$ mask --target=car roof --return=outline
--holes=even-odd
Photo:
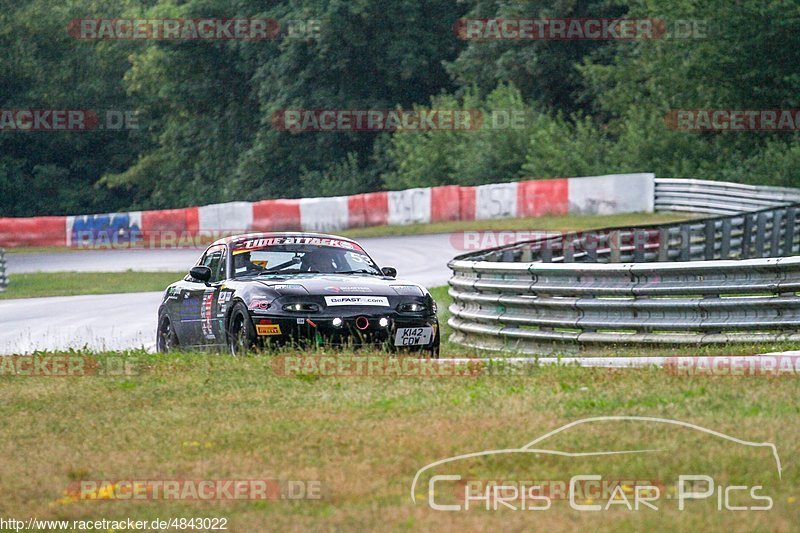
[[[337,235],[311,232],[301,232],[296,231],[292,232],[261,232],[249,233],[222,238],[214,242],[212,245],[229,244],[244,240],[262,238],[285,237],[308,237],[334,239],[350,242],[356,244],[361,247],[359,243],[351,239]]]

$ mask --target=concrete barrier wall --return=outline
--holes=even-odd
[[[223,236],[254,231],[290,231],[294,230],[332,232],[344,229],[381,225],[406,225],[445,221],[463,221],[582,213],[605,214],[632,212],[652,212],[654,207],[654,174],[643,173],[576,178],[546,179],[472,186],[446,186],[320,198],[266,200],[257,202],[233,202],[178,209],[59,217],[0,218],[0,246],[146,247],[164,245],[194,245],[206,243]]]
[[[325,232],[334,231],[347,228],[349,225],[349,206],[348,197],[344,196],[338,197],[312,198],[300,200],[301,227],[303,231]]]
[[[655,175],[650,173],[624,174],[577,178],[569,178],[568,183],[568,191],[569,213],[578,214],[594,214],[605,215],[632,212],[652,212],[654,208],[654,185]]]
[[[390,191],[388,194],[388,225],[394,225],[422,224],[431,222],[431,188],[416,188],[400,191]]]

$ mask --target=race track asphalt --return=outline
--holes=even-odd
[[[154,349],[157,310],[162,292],[130,294],[37,298],[0,301],[0,354],[27,354],[39,350],[63,350],[71,348],[108,349]],[[188,271],[202,253],[199,249],[180,250],[109,250],[50,252],[6,255],[8,273],[75,271],[84,272],[147,271]],[[436,234],[357,239],[381,266],[395,266],[398,270],[398,278],[433,287],[446,284],[449,277],[447,262],[460,252],[452,245],[450,234]]]

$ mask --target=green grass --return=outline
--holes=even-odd
[[[126,363],[130,374],[75,377],[0,377],[0,479],[0,516],[69,519],[146,519],[180,517],[225,517],[231,531],[280,530],[569,530],[788,531],[796,528],[800,515],[800,470],[796,459],[800,437],[800,380],[794,377],[675,376],[659,370],[613,370],[570,367],[534,367],[526,375],[436,378],[325,377],[312,373],[286,377],[275,374],[276,356],[261,354],[240,358],[204,353],[153,354],[128,352],[88,354],[111,369]],[[416,505],[408,496],[415,472],[436,460],[482,450],[516,448],[560,426],[582,418],[611,415],[651,416],[688,422],[748,441],[775,443],[783,465],[782,479],[777,479],[771,455],[671,427],[613,423],[577,427],[549,441],[550,449],[580,451],[657,448],[656,455],[634,454],[608,459],[516,455],[454,464],[434,473],[490,480],[567,480],[575,474],[600,474],[605,479],[660,480],[665,491],[654,510],[629,511],[623,506],[604,512],[577,512],[558,499],[547,512],[475,509],[456,512],[433,511],[426,503],[428,475],[418,487]],[[178,480],[270,479],[320,481],[324,487],[322,500],[210,502],[172,501],[76,501],[66,489],[79,480]],[[773,499],[773,510],[758,512],[718,511],[716,495],[680,511],[674,498],[674,481],[686,474],[710,475],[718,486],[763,485],[759,493]],[[90,274],[97,285],[157,291],[184,274]],[[485,354],[447,342],[447,287],[431,289],[439,305],[443,331],[443,356],[477,357]],[[755,346],[688,349],[691,355],[754,353]],[[67,290],[69,283],[44,276],[27,293]],[[613,350],[614,355],[643,355],[629,348]],[[74,290],[81,290],[85,275],[75,274]],[[646,352],[650,355],[676,354],[669,348]],[[452,503],[455,492],[444,493],[441,502]],[[307,355],[288,351],[278,355]]]
[[[10,274],[9,279],[9,285],[6,290],[0,293],[0,299],[25,298],[53,296],[67,296],[93,294],[106,294],[160,291],[164,290],[168,285],[184,277],[186,272],[111,272],[89,273],[84,272],[38,273]]]
[[[6,255],[21,254],[44,253],[63,251],[70,251],[71,249],[63,246],[59,247],[53,246],[26,246],[24,247],[5,248]]]
[[[787,531],[796,527],[800,505],[797,499],[800,475],[796,458],[800,432],[800,382],[795,378],[679,377],[656,370],[611,370],[545,366],[526,376],[448,378],[280,377],[273,370],[274,359],[266,355],[237,358],[213,354],[132,354],[96,354],[97,359],[125,358],[132,375],[96,377],[0,377],[0,452],[6,459],[0,463],[0,515],[20,518],[107,519],[196,516],[228,518],[232,531],[279,530],[523,530],[535,523],[537,530],[740,530]],[[655,416],[688,422],[748,441],[776,443],[785,470],[778,481],[771,455],[674,428],[627,423],[597,424],[565,433],[548,442],[553,450],[661,449],[657,456],[632,455],[598,459],[518,455],[453,464],[434,472],[460,475],[465,479],[562,480],[578,474],[600,474],[605,479],[663,480],[667,492],[681,474],[706,474],[722,485],[762,485],[775,504],[768,512],[717,511],[715,496],[679,512],[676,501],[661,497],[659,510],[580,512],[557,500],[549,510],[536,513],[478,509],[458,512],[436,512],[426,505],[427,478],[423,478],[416,506],[408,496],[415,473],[429,463],[459,454],[493,449],[516,448],[566,423],[587,417],[611,415]],[[163,501],[77,501],[64,495],[69,483],[82,480],[269,479],[320,481],[325,486],[322,500],[217,502]],[[452,502],[453,492],[444,492],[440,501]]]
[[[609,227],[626,227],[635,225],[669,223],[694,218],[692,214],[664,212],[665,213],[638,213],[611,215],[569,215],[528,218],[438,222],[427,224],[416,224],[401,226],[377,226],[344,230],[336,233],[352,238],[395,236],[485,230],[519,230],[523,231],[534,230],[566,231],[595,229]]]

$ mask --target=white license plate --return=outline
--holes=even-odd
[[[433,327],[427,327],[405,328],[399,328],[397,329],[394,342],[395,346],[405,346],[426,345],[430,343],[433,337]]]

